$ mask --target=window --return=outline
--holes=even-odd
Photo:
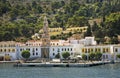
[[[115,48],[115,52],[118,52],[118,50],[119,49]]]
[[[73,53],[70,54],[73,55]]]
[[[53,50],[54,52],[54,47]]]
[[[98,48],[98,52],[100,52],[100,48]]]
[[[38,51],[37,47],[36,50],[37,51]]]
[[[3,51],[1,48],[1,53]]]
[[[63,47],[62,50],[63,52]]]
[[[90,51],[90,49],[88,49],[88,54]]]
[[[103,48],[103,53],[105,53],[105,48]]]
[[[91,47],[91,52],[93,52],[93,49]]]
[[[38,55],[38,53],[35,54]]]
[[[68,50],[69,52],[69,47]]]
[[[28,50],[30,51],[30,48],[25,49]]]
[[[6,52],[6,49],[4,49],[4,52]]]
[[[65,50],[66,52],[66,47]]]
[[[85,49],[85,53],[87,53],[87,49]]]
[[[33,54],[34,55],[35,55],[34,51]]]
[[[53,53],[53,56],[55,56],[55,53]]]
[[[108,59],[108,55],[106,55],[106,59]]]
[[[85,30],[86,30],[86,28],[82,29]]]
[[[97,52],[97,48],[95,48],[95,52]]]
[[[83,54],[84,52],[84,47],[82,50]]]
[[[106,48],[106,52],[108,52],[108,48]]]
[[[19,50],[22,51],[22,49]]]

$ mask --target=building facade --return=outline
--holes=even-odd
[[[89,39],[89,40],[85,38],[86,39],[76,40],[71,39],[67,40],[52,40],[50,41],[49,54],[49,59],[51,59],[55,58],[55,56],[59,53],[61,57],[61,59],[63,58],[62,55],[63,52],[69,52],[70,54],[70,56],[75,57],[78,55],[82,56],[82,54],[86,54],[87,55],[92,52],[101,52],[103,54],[102,59],[103,60],[108,61],[112,60],[116,61],[120,61],[120,60],[117,56],[119,53],[120,55],[120,45],[96,45],[94,44],[95,42],[92,37],[88,37],[92,39]],[[6,61],[13,60],[24,59],[21,55],[23,50],[29,50],[30,54],[30,59],[43,58],[42,55],[42,48],[41,50],[42,46],[41,47],[42,43],[41,41],[37,41],[31,40],[33,41],[28,41],[25,43],[19,43],[12,41],[4,42],[0,42],[0,61]],[[87,43],[88,41],[88,45]]]
[[[0,61],[5,61],[16,60],[16,42],[12,41],[3,42],[5,41],[1,42],[0,43]]]

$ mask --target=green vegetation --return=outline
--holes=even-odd
[[[120,54],[115,55],[118,57],[116,58],[120,58]]]
[[[113,44],[118,43],[118,39],[117,36],[120,35],[120,25],[119,27],[120,21],[120,0],[0,0],[0,41],[6,41],[10,40],[26,42],[24,41],[31,39],[31,36],[36,33],[38,33],[41,28],[42,30],[43,23],[43,19],[44,13],[46,13],[48,18],[49,26],[49,27],[54,28],[54,27],[57,28],[61,27],[64,30],[68,28],[75,27],[83,27],[88,26],[87,32],[76,32],[72,34],[81,34],[85,36],[91,36],[91,35],[95,36],[98,43]],[[56,33],[59,35],[52,35],[51,38],[54,39],[66,39],[72,35],[67,33],[65,34]],[[109,43],[106,38],[110,38]],[[94,19],[99,19],[101,20],[100,23],[99,21]],[[92,23],[88,21],[92,19]]]
[[[68,52],[63,52],[62,55],[64,59],[67,59],[70,55],[70,53]]]
[[[91,52],[89,55],[89,60],[93,61],[94,59],[95,61],[95,53]]]
[[[87,55],[83,54],[82,53],[82,58],[83,60],[87,60]]]
[[[99,61],[102,59],[102,53],[100,52],[96,52],[95,54],[95,58],[98,62]]]
[[[30,52],[27,50],[23,50],[21,55],[23,55],[21,56],[27,60],[30,56]]]
[[[60,59],[60,53],[57,53],[55,56],[55,58]]]
[[[89,60],[94,61],[92,60],[100,61],[102,57],[102,53],[100,52],[91,52],[89,55]]]

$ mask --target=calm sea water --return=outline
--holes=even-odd
[[[13,65],[11,64],[0,64],[0,78],[120,78],[120,63],[118,64],[111,64],[98,66],[92,67],[83,68],[81,67],[73,67],[69,68],[65,67],[13,67]]]

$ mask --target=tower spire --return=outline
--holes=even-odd
[[[49,30],[47,18],[46,16],[44,17],[43,28],[42,40],[42,44],[41,48],[42,46],[41,51],[41,57],[44,58],[49,58],[49,53],[50,41]]]

